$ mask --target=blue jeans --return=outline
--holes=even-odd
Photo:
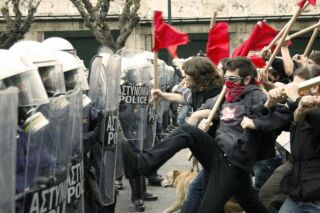
[[[185,106],[182,106],[180,113],[178,114],[177,121],[179,125],[181,125],[185,124],[185,120],[187,116],[189,111],[191,110],[191,106],[187,105],[183,105]]]
[[[288,196],[285,201],[281,207],[279,211],[279,213],[320,213],[320,202],[315,203],[313,202],[297,202],[293,200]]]
[[[192,213],[197,212],[198,208],[200,205],[203,196],[204,190],[203,192],[204,186],[204,169],[201,169],[197,176],[196,177],[189,186],[188,191],[186,196],[180,213]]]
[[[276,155],[275,157],[269,159],[258,161],[256,163],[253,168],[255,177],[254,186],[255,190],[259,191],[262,186],[271,175],[273,174],[274,170],[282,164],[282,158],[280,155]]]

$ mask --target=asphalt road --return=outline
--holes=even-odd
[[[172,204],[175,200],[175,192],[174,188],[168,188],[148,186],[148,191],[159,196],[158,201],[153,201],[145,202],[145,213],[160,213]],[[186,158],[188,151],[187,149],[182,150],[174,156],[165,164],[159,169],[158,173],[164,176],[168,172],[175,169],[190,170],[191,168],[191,162],[187,161]],[[116,213],[121,213],[136,212],[134,208],[130,198],[131,196],[131,192],[128,180],[124,179],[124,189],[119,192],[117,205],[116,209]]]

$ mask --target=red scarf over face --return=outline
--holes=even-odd
[[[229,81],[225,81],[226,89],[226,91],[225,98],[227,102],[233,102],[237,96],[239,96],[241,94],[245,87],[244,85],[239,85],[235,83]]]

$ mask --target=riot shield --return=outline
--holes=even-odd
[[[25,162],[25,170],[21,172],[17,170],[17,174],[19,174],[19,181],[17,184],[23,180],[24,184],[18,191],[16,198],[16,212],[65,212],[65,207],[67,196],[68,177],[69,171],[71,152],[71,142],[72,132],[74,129],[72,119],[71,104],[64,95],[56,98],[52,98],[49,103],[37,106],[32,115],[41,114],[50,122],[36,131],[30,131],[27,136],[27,144],[18,143],[18,150],[25,149],[25,159],[19,156],[20,161],[17,164],[19,169]]]
[[[119,94],[120,71],[121,61],[121,57],[110,52],[107,53],[100,53],[100,55],[93,58],[90,69],[90,87],[89,96],[92,100],[92,107],[96,110],[103,114],[103,119],[101,123],[101,133],[100,131],[98,142],[93,149],[90,154],[95,166],[95,172],[97,173],[98,181],[97,179],[98,185],[99,195],[97,196],[98,204],[101,207],[108,205],[114,202],[115,191],[114,184],[115,179],[116,155],[118,124]]]
[[[155,111],[152,104],[149,104],[147,107],[147,123],[146,132],[146,136],[143,141],[143,150],[145,150],[146,151],[151,149],[154,145],[156,134],[157,115],[156,111],[159,111],[159,108],[155,109],[157,110]]]
[[[87,104],[83,99],[81,89],[77,87],[76,89],[69,92],[66,97],[69,103],[69,115],[71,123],[71,141],[72,145],[71,150],[71,164],[69,170],[68,182],[68,186],[66,210],[67,213],[74,213],[72,212],[83,213],[84,211],[84,199],[83,194],[84,190],[83,155],[82,132],[82,117],[83,104]]]
[[[151,73],[152,67],[151,63],[146,60],[140,53],[134,50],[128,50],[124,49],[120,51],[122,56],[121,79],[121,89],[120,100],[119,115],[120,121],[123,131],[125,137],[129,142],[132,148],[136,151],[141,151],[142,149],[143,141],[146,136],[147,118],[147,108],[149,100],[151,87],[151,82],[152,78]]]
[[[97,53],[99,55],[103,53],[109,54],[110,55],[114,55],[114,51],[113,48],[110,47],[106,45],[103,45],[99,47]]]
[[[5,90],[0,90],[0,103],[7,103],[1,105],[0,110],[0,117],[3,119],[0,119],[0,154],[1,158],[0,163],[0,195],[1,197],[0,202],[0,206],[1,212],[6,213],[14,213],[14,206],[15,184],[16,178],[15,180],[16,145],[17,118],[18,112],[17,110],[18,106],[18,90],[14,88],[10,88]]]

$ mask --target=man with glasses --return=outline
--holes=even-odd
[[[177,152],[184,148],[189,148],[202,165],[207,172],[205,179],[207,183],[206,187],[198,212],[204,213],[208,212],[221,212],[226,203],[233,195],[246,212],[268,212],[258,200],[253,191],[250,174],[257,157],[262,149],[263,144],[252,135],[256,130],[244,130],[248,128],[259,130],[272,130],[283,127],[292,116],[283,111],[281,112],[277,111],[271,112],[269,108],[273,102],[272,95],[267,96],[255,85],[256,69],[249,60],[245,58],[236,58],[226,62],[227,70],[225,74],[225,84],[227,88],[225,100],[222,104],[219,116],[218,127],[214,135],[210,136],[207,132],[212,124],[209,124],[206,120],[214,103],[217,98],[210,99],[201,107],[199,111],[195,112],[188,121],[189,124],[179,127],[160,143],[155,145],[153,149],[142,154],[137,155],[131,152],[127,145],[123,147],[125,170],[127,176],[134,175],[140,173],[147,175],[161,166]],[[255,119],[247,119],[248,114],[257,116]]]

